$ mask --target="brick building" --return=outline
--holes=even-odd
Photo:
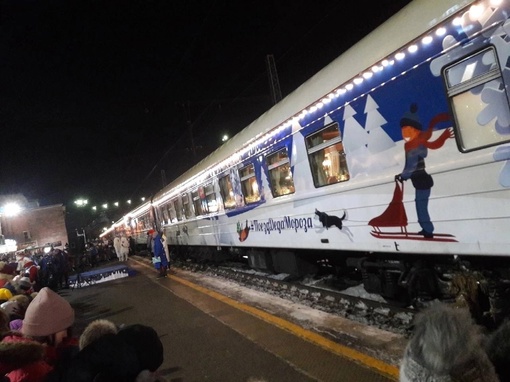
[[[65,222],[66,214],[65,206],[62,204],[40,207],[37,203],[31,202],[23,202],[24,197],[18,197],[18,202],[22,208],[18,215],[12,216],[0,215],[1,233],[5,239],[12,239],[16,241],[18,250],[29,248],[43,247],[49,244],[62,248],[68,241],[68,236]],[[0,200],[5,200],[5,197],[1,197]]]

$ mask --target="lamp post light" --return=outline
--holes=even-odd
[[[13,217],[19,214],[19,213],[22,209],[20,205],[16,203],[10,202],[12,203],[6,203],[4,206],[0,207],[0,220],[2,216],[9,217]],[[2,234],[1,219],[0,222],[0,237]]]
[[[88,204],[88,200],[86,199],[78,199],[74,201],[74,204],[78,207],[83,207],[87,205]]]
[[[16,203],[12,202],[11,202],[1,206],[0,207],[0,237],[2,237],[2,230],[1,219],[3,216],[8,217],[13,217],[17,215],[21,212],[22,209],[20,205]]]

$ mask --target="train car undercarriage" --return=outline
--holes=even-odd
[[[222,248],[183,246],[172,247],[173,256],[180,260],[219,265],[229,262],[240,263],[251,269],[278,274],[288,274],[287,279],[296,280],[303,277],[331,275],[330,283],[338,288],[362,283],[366,292],[379,295],[386,299],[419,309],[436,300],[444,301],[469,308],[476,322],[487,327],[495,327],[510,315],[510,261],[502,258],[488,258],[448,256],[422,256],[390,257],[389,255],[369,253],[361,254],[350,252],[346,254],[334,252],[251,248]]]

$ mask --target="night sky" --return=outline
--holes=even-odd
[[[282,93],[286,96],[408,2],[401,0],[359,1],[173,1],[168,0],[120,1],[76,1],[72,0],[36,1],[12,0],[0,2],[0,129],[1,133],[0,194],[23,193],[28,199],[38,199],[41,205],[60,204],[70,205],[77,197],[86,197],[92,205],[148,197],[161,188],[163,175],[169,182],[220,145],[222,134],[234,135],[272,106],[266,69],[266,55],[274,55]],[[196,148],[196,157],[191,151],[190,126]]]

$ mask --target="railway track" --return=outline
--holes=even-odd
[[[329,313],[378,328],[407,336],[411,330],[411,326],[416,310],[402,307],[397,304],[389,302],[376,301],[362,297],[344,293],[329,286],[311,285],[306,285],[300,280],[289,281],[278,279],[277,275],[257,273],[235,265],[223,266],[215,266],[208,264],[201,264],[177,261],[171,265],[191,272],[200,272],[211,277],[221,278],[238,284],[245,287],[273,295]]]

